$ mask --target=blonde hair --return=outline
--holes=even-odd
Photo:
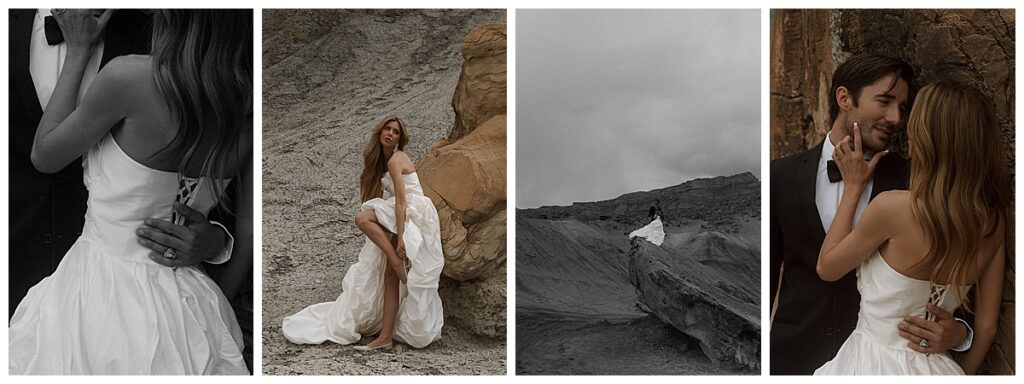
[[[929,253],[922,262],[930,271],[930,280],[934,283],[941,281],[954,284],[956,293],[967,310],[971,310],[963,285],[976,274],[982,239],[993,235],[1000,226],[1001,212],[1009,205],[1008,188],[1003,146],[996,116],[989,100],[975,89],[949,82],[940,82],[923,87],[916,98],[908,124],[908,135],[912,150],[910,191],[912,198],[912,209],[930,243]]]
[[[381,180],[387,169],[387,163],[383,151],[383,147],[380,142],[380,135],[384,127],[389,123],[393,121],[398,123],[400,131],[399,141],[396,148],[398,150],[404,149],[409,140],[408,133],[405,125],[399,117],[392,115],[384,117],[373,129],[370,140],[363,152],[364,167],[360,177],[360,188],[361,198],[363,202],[367,201],[371,199],[383,196],[383,190]]]
[[[153,16],[152,54],[155,81],[179,129],[175,137],[165,150],[185,152],[179,163],[178,172],[184,174],[189,163],[196,157],[202,158],[201,176],[213,177],[215,185],[223,182],[225,166],[234,155],[236,161],[243,132],[252,130],[251,116],[253,109],[252,82],[253,60],[252,37],[252,10],[238,9],[170,9],[156,11]],[[216,139],[210,150],[203,153],[199,144],[206,135],[215,135]],[[215,194],[218,202],[228,200],[223,188],[216,188]]]

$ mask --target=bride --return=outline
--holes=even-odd
[[[149,217],[168,219],[179,203],[205,214],[224,200],[224,186],[232,177],[239,177],[242,191],[251,191],[251,175],[252,119],[252,12],[233,10],[161,10],[153,15],[152,55],[117,57],[98,73],[81,105],[75,105],[88,59],[112,11],[96,17],[85,11],[56,10],[54,14],[68,43],[65,64],[36,132],[31,156],[34,166],[42,172],[56,172],[81,156],[89,195],[84,229],[53,274],[30,289],[13,314],[9,329],[9,369],[11,374],[249,374],[242,356],[243,338],[231,308],[217,284],[196,267],[168,268],[150,258],[151,251],[138,242],[135,230]],[[236,212],[239,230],[252,227],[249,210]]]
[[[649,215],[650,223],[643,227],[632,232],[628,236],[629,239],[636,237],[642,238],[657,246],[661,246],[665,238],[665,234],[662,219],[662,215],[660,207],[660,201],[656,200],[654,205],[651,206]]]
[[[814,374],[972,374],[978,371],[995,335],[1005,268],[1005,211],[1009,203],[1004,154],[996,117],[987,99],[975,90],[951,83],[941,82],[923,88],[917,96],[907,127],[912,173],[910,190],[882,192],[869,204],[856,228],[851,228],[857,201],[851,196],[860,196],[882,152],[865,162],[858,126],[854,126],[853,150],[848,136],[838,145],[833,156],[846,184],[837,212],[821,250],[817,268],[822,279],[833,282],[857,267],[857,284],[862,296],[857,326],[833,360],[820,367]],[[961,306],[975,314],[973,345],[959,366],[945,353],[926,354],[915,351],[919,347],[927,348],[931,340],[927,337],[909,343],[898,334],[897,325],[904,316],[933,316],[931,308],[937,307],[949,312]],[[967,292],[973,285],[975,300],[968,300]]]
[[[437,290],[441,271],[444,265],[437,212],[431,200],[424,195],[411,160],[403,150],[409,141],[408,132],[403,122],[395,116],[388,116],[375,126],[363,155],[364,167],[360,180],[360,190],[363,203],[355,219],[358,227],[367,237],[356,263],[350,267],[342,282],[342,292],[335,302],[317,303],[283,319],[282,330],[288,340],[301,344],[318,344],[328,340],[340,344],[358,343],[363,334],[377,334],[376,339],[354,349],[365,351],[381,349],[390,350],[395,339],[420,349],[440,338],[443,321],[442,305]],[[392,197],[382,199],[384,190]]]

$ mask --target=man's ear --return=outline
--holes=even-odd
[[[852,96],[847,88],[843,86],[839,86],[836,90],[834,96],[836,99],[837,104],[840,110],[844,112],[848,111],[852,102]]]

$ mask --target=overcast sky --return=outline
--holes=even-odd
[[[525,208],[609,199],[625,193],[677,185],[690,179],[751,172],[760,179],[760,10],[518,10],[516,14],[516,207]]]

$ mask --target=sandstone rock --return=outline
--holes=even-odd
[[[443,299],[447,321],[480,336],[504,338],[506,333],[506,177],[506,24],[487,24],[471,30],[463,40],[461,47],[463,64],[452,102],[456,120],[446,140],[439,140],[416,166],[426,195],[432,199],[438,210],[445,263],[440,291]]]
[[[506,25],[502,23],[482,25],[470,32],[463,40],[461,49],[464,62],[452,103],[456,116],[455,123],[448,138],[449,143],[464,136],[494,116],[506,114]]]
[[[444,275],[461,281],[475,278],[505,262],[506,252],[505,220],[506,192],[506,136],[505,115],[494,117],[458,141],[435,148],[422,159],[417,166],[425,192],[434,202],[440,216],[443,247],[446,259]]]
[[[501,264],[488,278],[463,281],[446,278],[442,278],[439,291],[443,299],[446,321],[458,327],[469,331],[477,335],[502,339],[506,337],[507,329],[507,316],[506,269],[505,264]]]
[[[690,254],[679,254],[651,244],[644,240],[634,238],[629,254],[629,275],[640,300],[663,321],[699,341],[701,350],[715,362],[731,369],[749,369],[757,372],[760,368],[760,314],[757,296],[737,294],[737,282],[734,275],[696,261]],[[759,284],[751,284],[756,292]],[[755,258],[754,267],[758,265]]]

